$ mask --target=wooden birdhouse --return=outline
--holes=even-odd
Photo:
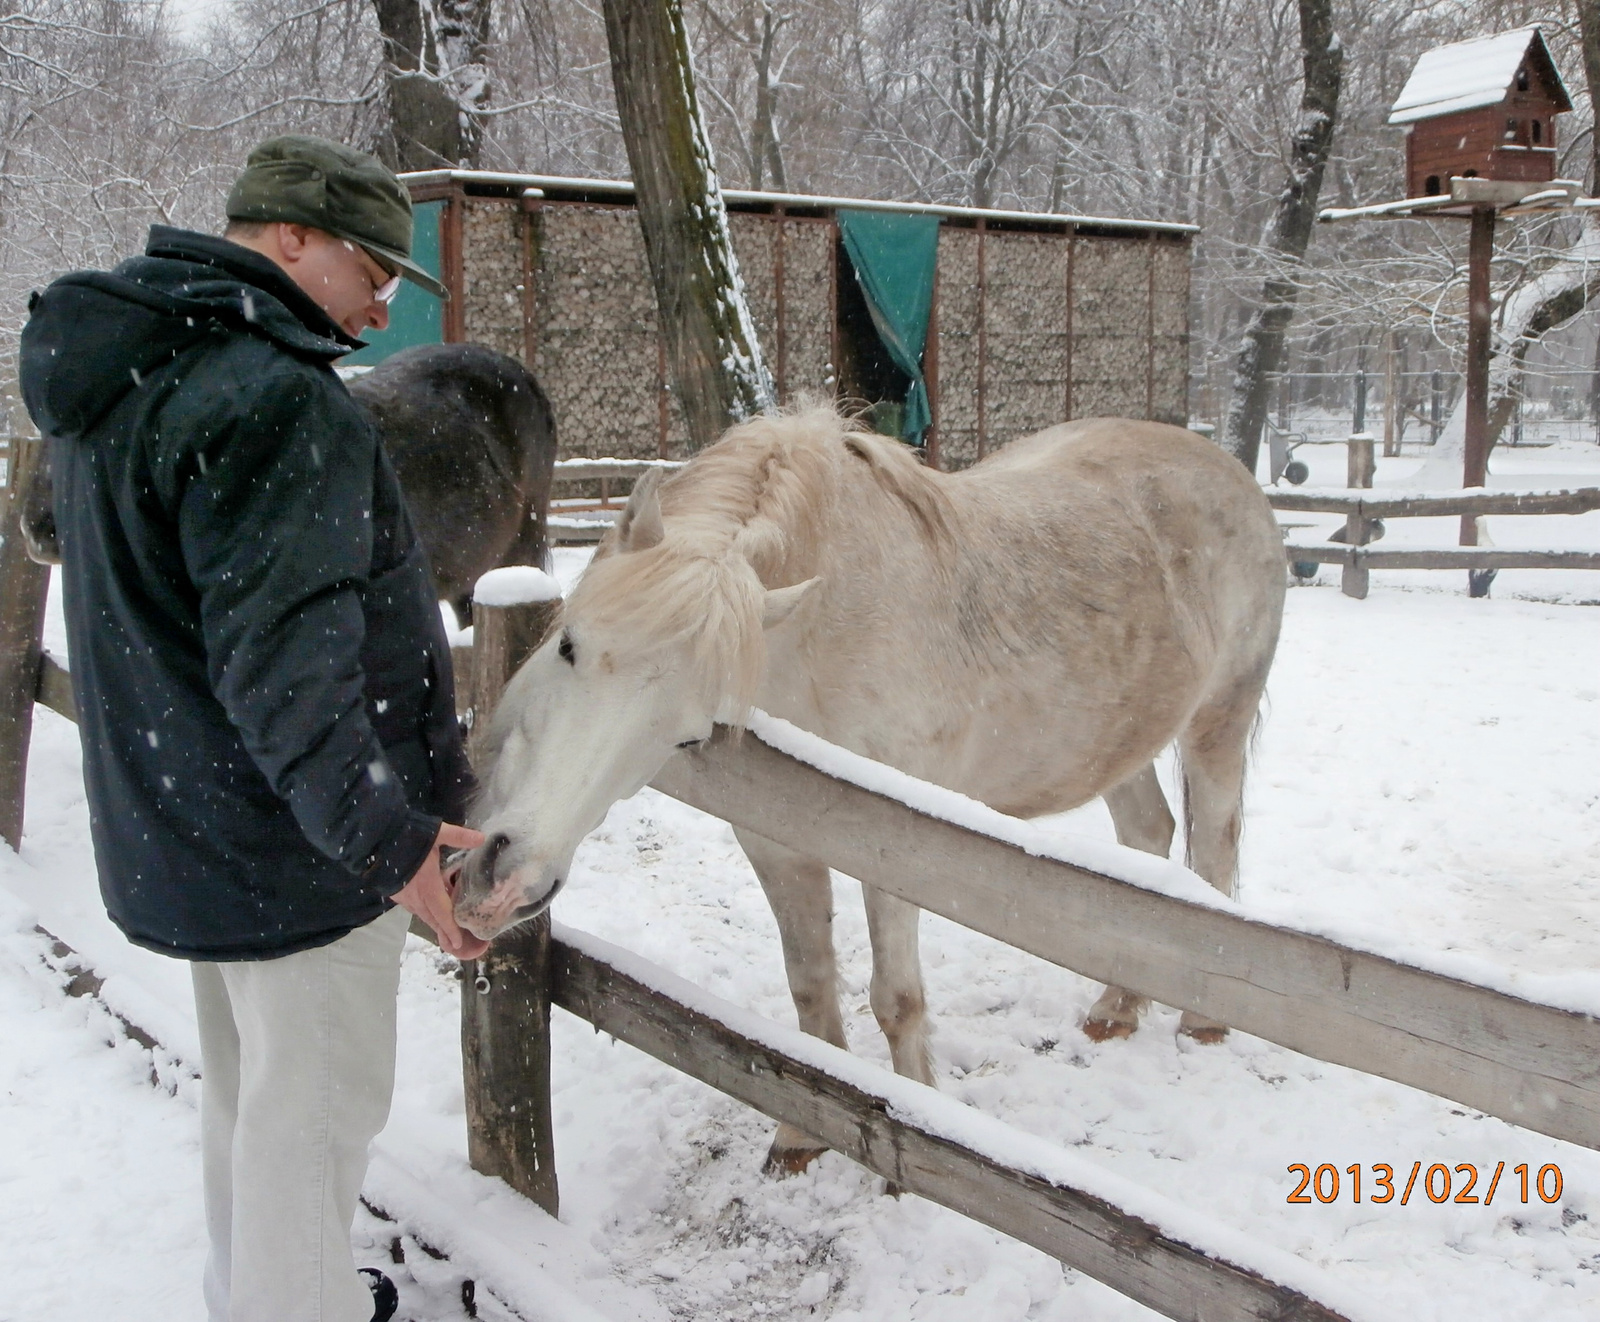
[[[1553,180],[1556,173],[1556,115],[1571,110],[1573,105],[1538,27],[1530,27],[1438,47],[1422,55],[1393,107],[1387,123],[1405,126],[1407,133],[1407,197],[1449,194],[1451,177],[1480,178],[1530,184]]]

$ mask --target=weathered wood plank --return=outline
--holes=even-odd
[[[1600,551],[1564,550],[1537,550],[1490,547],[1384,547],[1373,545],[1355,547],[1339,544],[1285,544],[1286,557],[1290,562],[1305,561],[1378,569],[1600,569]]]
[[[69,671],[54,655],[44,650],[40,657],[35,701],[76,723],[79,719]]]
[[[1360,548],[1359,558],[1371,568],[1550,569],[1600,569],[1600,551],[1562,550],[1542,550],[1473,546],[1451,548],[1367,547]]]
[[[566,483],[604,479],[636,479],[653,470],[675,471],[683,466],[683,462],[666,460],[635,460],[574,458],[557,461],[554,466],[552,483],[559,485]]]
[[[480,960],[462,962],[461,1038],[470,1164],[475,1171],[498,1177],[557,1217],[559,1204],[550,1103],[549,1001],[548,996],[549,922],[547,916],[502,936]],[[559,614],[560,600],[496,607],[474,600],[471,669],[474,718],[469,748],[475,760],[482,735],[511,675],[538,646]]]
[[[461,992],[462,1061],[469,1162],[475,1171],[499,1178],[556,1217],[559,1209],[550,1100],[549,1002],[550,921],[548,913],[501,936],[481,959],[464,962]]]
[[[1202,904],[1164,895],[1081,866],[1041,858],[824,774],[747,736],[737,741],[721,730],[702,753],[676,755],[653,780],[655,788],[725,820],[817,857],[853,877],[1085,976],[1138,991],[1167,1005],[1195,1011],[1302,1053],[1414,1086],[1555,1137],[1600,1149],[1600,1024],[1587,1015],[1563,1011]]]
[[[7,492],[0,538],[0,836],[15,849],[19,848],[23,829],[26,772],[41,654],[41,639],[50,574],[49,567],[35,563],[27,554],[18,521],[20,511],[25,507],[29,486],[43,460],[43,441],[26,439],[17,450],[14,480]]]
[[[982,1149],[949,1135],[970,1133],[975,1120],[960,1103],[889,1075],[882,1086],[862,1085],[860,1062],[826,1044],[807,1038],[785,1051],[781,1039],[799,1034],[764,1024],[758,1039],[739,1027],[747,1017],[730,1007],[718,1014],[712,997],[696,991],[692,1007],[665,991],[678,981],[659,969],[646,982],[557,932],[551,962],[553,1002],[591,1024],[772,1117],[790,1123],[895,1184],[1039,1248],[1167,1317],[1190,1322],[1243,1318],[1327,1322],[1347,1316],[1248,1265],[1232,1263],[1183,1241],[1169,1230],[1088,1189],[1013,1168]],[[908,1088],[927,1095],[914,1109],[894,1103]],[[984,1119],[977,1127],[987,1134],[1004,1130],[999,1122]],[[817,1062],[837,1055],[832,1070]]]
[[[1480,491],[1392,496],[1373,495],[1363,492],[1269,489],[1264,493],[1275,510],[1351,514],[1370,519],[1401,517],[1425,517],[1471,515],[1551,514],[1584,513],[1600,508],[1600,486],[1548,492],[1526,493]]]

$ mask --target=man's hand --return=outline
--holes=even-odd
[[[487,951],[488,943],[461,929],[453,918],[453,887],[442,875],[439,864],[440,847],[473,848],[483,844],[484,836],[476,830],[446,822],[441,824],[438,834],[422,865],[408,883],[391,897],[395,903],[423,920],[437,934],[442,949],[459,959],[476,959]]]

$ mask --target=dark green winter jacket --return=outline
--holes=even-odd
[[[227,240],[156,226],[143,258],[59,279],[37,298],[22,340],[23,397],[50,445],[70,651],[97,865],[109,914],[136,944],[182,957],[215,960],[266,958],[327,943],[378,916],[425,858],[442,816],[462,821],[471,782],[455,717],[449,652],[422,551],[383,447],[330,365],[355,344],[272,262]]]

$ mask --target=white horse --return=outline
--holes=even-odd
[[[1122,843],[1166,856],[1176,827],[1151,760],[1175,740],[1181,753],[1188,864],[1225,894],[1234,891],[1247,748],[1279,632],[1286,578],[1280,532],[1261,490],[1237,461],[1190,432],[1157,423],[1103,419],[1068,423],[1016,442],[958,475],[928,470],[900,443],[855,430],[831,409],[740,424],[665,483],[643,478],[563,610],[562,624],[511,681],[489,728],[476,824],[489,838],[464,866],[455,911],[461,924],[486,939],[544,908],[566,878],[577,843],[675,754],[708,738],[715,722],[738,724],[753,704],[839,745],[1024,818],[1063,811],[1103,796]],[[776,914],[792,994],[803,1030],[845,1047],[831,931],[832,893],[827,864],[742,829],[737,833]],[[899,1073],[932,1084],[915,906],[865,887],[873,966],[870,1001]],[[1084,1029],[1095,1040],[1131,1034],[1147,1001],[1113,986],[1093,1006]],[[800,1169],[818,1152],[813,1139],[781,1125],[768,1161],[775,1169]],[[1201,1040],[1220,1040],[1224,1027],[1186,1012],[1180,1028]]]

